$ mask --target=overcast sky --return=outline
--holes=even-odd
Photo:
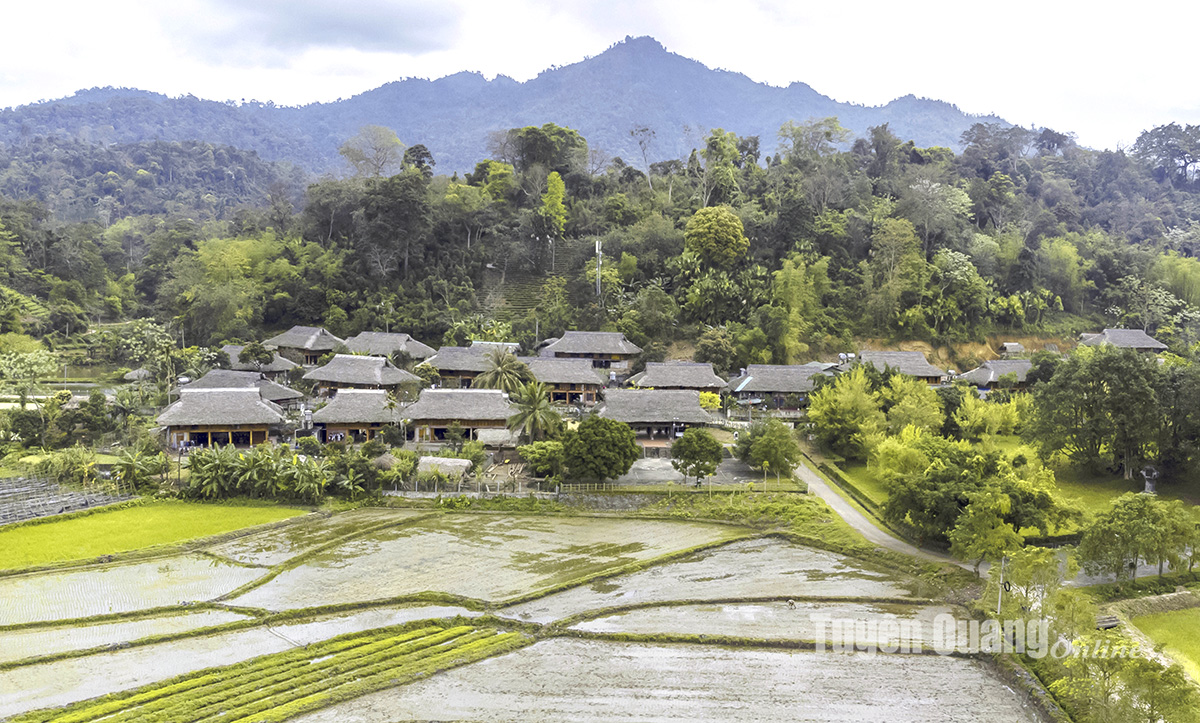
[[[1007,3],[778,0],[554,0],[190,0],[107,0],[103,2],[12,2],[5,8],[6,34],[0,45],[0,108],[58,98],[92,86],[121,86],[217,100],[255,99],[289,105],[347,97],[404,77],[438,78],[464,69],[527,80],[549,66],[570,64],[599,53],[627,35],[651,35],[675,53],[773,85],[801,81],[838,100],[876,106],[908,93],[952,102],[969,113],[994,113],[1012,122],[1076,133],[1081,143],[1096,147],[1129,146],[1142,130],[1171,121],[1200,123],[1200,84],[1191,79],[1195,53],[1189,32],[1200,15],[1200,4],[1147,0],[1116,10],[1099,3],[1014,0]]]

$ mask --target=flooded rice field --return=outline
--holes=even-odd
[[[934,617],[948,613],[965,620],[966,611],[944,606],[925,606],[888,603],[796,602],[789,606],[785,601],[761,604],[672,605],[629,610],[573,625],[572,629],[590,632],[727,636],[768,640],[817,641],[833,642],[831,619],[848,620],[864,623],[862,636],[856,634],[855,640],[865,645],[887,646],[890,641],[874,637],[893,628],[879,624],[909,624],[904,629],[905,643],[918,643],[924,648],[933,648]]]
[[[176,605],[186,602],[211,600],[265,574],[265,569],[244,567],[201,555],[187,554],[130,564],[85,567],[70,570],[0,578],[0,599],[6,602],[0,606],[0,626],[103,615]]]
[[[1011,723],[1040,720],[1020,695],[1006,686],[987,666],[972,660],[926,655],[845,654],[723,648],[708,646],[622,643],[565,639],[553,639],[401,687],[374,693],[293,719],[297,723],[372,723],[379,721],[476,720],[499,721],[724,721],[809,721],[857,723],[871,720],[936,722]]]
[[[438,591],[487,600],[500,601],[578,579],[630,563],[652,559],[670,552],[729,539],[740,533],[739,528],[697,523],[576,517],[519,517],[481,515],[443,515],[401,527],[378,530],[321,553],[230,602],[237,605],[279,610],[394,597],[428,591]]]
[[[130,689],[208,667],[230,665],[263,655],[278,652],[352,632],[390,626],[421,619],[479,615],[461,608],[445,606],[415,606],[374,610],[326,616],[313,620],[250,628],[200,637],[182,639],[17,668],[1,673],[5,683],[0,688],[0,718],[38,708],[64,705],[113,692]]]
[[[331,516],[314,516],[295,523],[259,533],[249,535],[209,548],[208,552],[248,564],[270,566],[278,565],[302,553],[364,529],[393,522],[397,524],[430,513],[426,511],[363,508]]]
[[[200,610],[193,612],[80,626],[0,631],[0,663],[123,643],[153,636],[185,632],[247,619],[245,615],[223,610]]]
[[[742,598],[796,597],[824,597],[898,598],[910,596],[908,588],[889,575],[864,569],[842,555],[797,545],[773,537],[736,542],[628,575],[603,580],[502,609],[500,614],[526,621],[547,623],[590,610],[614,606],[683,600],[724,600]]]

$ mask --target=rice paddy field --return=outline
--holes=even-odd
[[[187,554],[134,563],[76,568],[67,571],[0,577],[0,600],[7,601],[0,608],[0,627],[39,622],[125,613],[210,600],[227,593],[265,574],[266,570],[238,565],[200,554]]]
[[[475,515],[446,515],[366,534],[337,547],[316,554],[259,587],[231,600],[236,605],[276,610],[397,597],[432,591],[497,602],[536,592],[611,570],[696,546],[715,544],[746,533],[738,528],[699,523],[602,518]]]
[[[506,722],[587,720],[596,723],[611,721],[822,721],[835,722],[890,721],[1016,723],[1042,720],[984,664],[971,660],[933,656],[843,654],[753,649],[739,650],[710,646],[629,643],[585,640],[553,639],[402,687],[374,693],[297,718],[297,723],[372,723],[378,721],[481,720]]]
[[[0,570],[25,568],[75,560],[82,560],[155,546],[202,538],[304,515],[306,510],[276,506],[254,506],[220,505],[171,501],[151,503],[74,518],[0,530]]]
[[[738,542],[708,550],[623,577],[598,581],[502,609],[500,614],[524,621],[550,623],[591,610],[663,602],[743,599],[834,598],[890,599],[911,597],[910,588],[902,579],[885,573],[869,570],[842,555],[797,545],[773,537]]]
[[[923,585],[888,567],[764,534],[764,530],[703,521],[576,515],[553,516],[364,508],[345,512],[276,519],[212,539],[190,537],[187,548],[125,548],[134,541],[64,525],[59,549],[68,549],[74,536],[92,534],[89,551],[115,560],[0,575],[0,718],[27,723],[57,721],[172,722],[488,720],[535,721],[608,720],[1039,721],[1038,712],[982,658],[816,653],[814,615],[875,622],[925,622],[954,608],[925,598]],[[161,518],[135,537],[160,545],[170,534]]]

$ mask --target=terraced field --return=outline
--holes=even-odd
[[[952,608],[931,603],[915,580],[869,563],[731,525],[638,518],[480,514],[364,509],[304,519],[183,554],[121,561],[0,578],[0,621],[0,717],[23,723],[58,721],[256,723],[271,721],[391,721],[451,719],[514,721],[617,720],[1012,721],[1040,721],[1021,694],[1006,686],[985,661],[929,655],[813,653],[817,615],[875,623],[924,622]]]

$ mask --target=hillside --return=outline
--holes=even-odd
[[[436,158],[439,172],[468,171],[486,154],[489,131],[553,122],[579,130],[593,148],[641,166],[640,152],[628,132],[637,125],[657,131],[650,161],[685,157],[710,129],[720,127],[742,136],[759,135],[764,152],[774,152],[778,129],[785,121],[834,116],[859,136],[872,126],[888,123],[895,134],[920,146],[960,147],[960,135],[975,122],[1002,122],[999,118],[967,115],[949,103],[906,96],[882,106],[870,107],[837,102],[798,81],[783,89],[755,82],[743,75],[712,68],[670,52],[651,37],[628,38],[599,55],[568,66],[551,69],[524,83],[502,76],[489,81],[478,73],[462,72],[436,80],[404,79],[338,102],[285,109],[272,104],[219,102],[189,97],[174,98],[135,89],[91,89],[65,99],[0,111],[0,143],[14,145],[32,136],[51,135],[91,142],[117,143],[198,140],[257,151],[264,159],[292,162],[318,174],[342,168],[336,148],[365,124],[389,126],[408,144],[424,143]]]

